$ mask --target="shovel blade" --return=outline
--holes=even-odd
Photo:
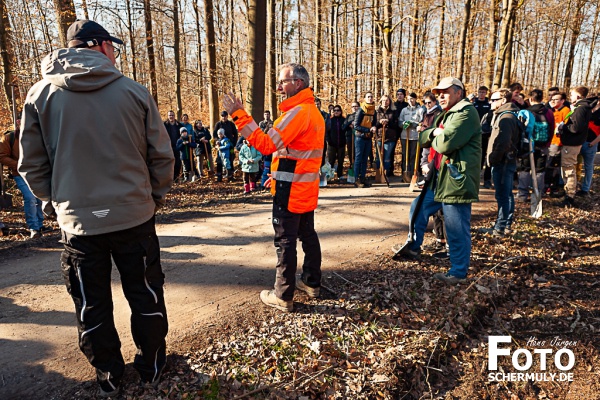
[[[531,216],[536,219],[541,217],[542,215],[543,209],[542,204],[542,200],[539,196],[533,195],[531,197]]]
[[[413,175],[413,176],[410,183],[409,190],[412,192],[418,191],[420,190],[417,184],[417,175]]]

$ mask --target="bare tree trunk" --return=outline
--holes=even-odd
[[[491,7],[488,13],[489,19],[489,32],[486,55],[487,64],[484,79],[484,85],[492,90],[499,88],[497,87],[493,87],[496,53],[496,48],[498,37],[498,27],[499,17],[498,12],[499,0],[491,0]]]
[[[299,60],[299,64],[304,65],[303,31],[302,26],[303,28],[302,15],[301,2],[297,0],[296,3],[297,7],[296,10],[298,17],[298,38]],[[275,31],[275,24],[273,20],[273,28]],[[276,114],[271,114],[274,115]]]
[[[32,15],[30,9],[30,2],[24,2],[26,15],[26,22],[30,36],[31,43],[35,41],[35,34],[33,26],[33,20]],[[40,61],[40,50],[36,44],[32,48],[34,54],[34,58],[33,67],[34,67],[36,76],[41,76],[39,59]],[[2,23],[3,26],[9,26],[3,22]],[[2,3],[5,0],[1,0]],[[0,29],[4,30],[4,28],[0,28]]]
[[[248,41],[249,45],[248,50],[248,76],[247,101],[246,101],[248,112],[256,121],[260,121],[264,110],[266,59],[266,19],[267,11],[266,0],[249,0],[248,5]]]
[[[5,0],[0,0],[0,58],[2,62],[2,79],[4,88],[7,107],[10,109],[13,100],[12,95],[11,87],[13,84],[13,59],[12,55],[14,54],[10,46],[10,42],[9,31],[12,31],[9,20]]]
[[[174,47],[175,79],[175,88],[177,109],[176,114],[178,120],[181,120],[182,113],[181,82],[181,72],[180,49],[180,38],[179,15],[179,9],[178,0],[173,0],[173,31]]]
[[[383,54],[383,91],[388,94],[392,92],[392,34],[395,26],[392,26],[392,0],[386,0],[383,8],[384,12],[382,25],[380,25],[383,48],[382,50]]]
[[[359,72],[358,68],[359,50],[359,31],[360,19],[358,7],[358,0],[354,0],[353,3],[354,10],[353,14],[354,18],[353,26],[354,30],[354,38],[353,61],[352,69],[354,92],[355,100],[359,98],[358,87],[358,76]]]
[[[151,94],[157,104],[158,104],[158,88],[156,72],[156,63],[153,34],[151,9],[150,4],[151,0],[144,0],[144,15],[145,23],[146,45],[148,57],[148,65],[150,76],[150,82]]]
[[[47,48],[46,51],[49,52],[53,51],[52,39],[50,34],[49,31],[46,15],[46,10],[41,4],[40,0],[36,0],[36,3],[37,9],[40,14],[42,18],[41,19],[42,30],[44,34],[46,44]]]
[[[464,13],[463,17],[461,30],[460,35],[458,60],[457,75],[458,79],[462,81],[464,78],[464,67],[465,63],[466,43],[470,17],[471,9],[471,0],[466,0],[464,6]]]
[[[131,9],[131,0],[126,0],[127,15],[128,23],[128,30],[131,52],[132,76],[133,80],[137,81],[137,61],[135,39],[135,34],[134,30],[133,19]]]
[[[197,0],[192,0],[192,4],[195,16],[196,22],[197,52],[197,75],[198,107],[198,111],[202,111],[204,86],[203,77],[203,67],[202,54],[201,37],[202,39],[200,22],[201,14],[198,5]]]
[[[418,20],[419,16],[419,7],[418,9],[419,2],[418,0],[414,0],[413,5],[413,18],[411,21],[410,53],[409,62],[408,81],[408,85],[411,89],[414,84],[414,75],[416,67],[417,49],[417,44],[418,28],[419,24]]]
[[[321,4],[322,0],[315,0],[315,40],[313,72],[313,88],[316,95],[320,92],[320,79],[319,75],[321,71],[321,42],[322,38],[321,31],[322,26],[321,9]]]
[[[585,76],[584,81],[586,86],[591,86],[591,83],[589,79],[590,75],[590,72],[592,68],[592,60],[595,53],[596,42],[598,37],[598,22],[600,11],[600,1],[597,1],[596,3],[593,26],[592,41],[591,39],[590,48],[588,54],[587,66],[585,70]]]
[[[471,74],[473,70],[472,61],[472,57],[474,49],[473,36],[474,27],[476,15],[472,16],[470,14],[470,19],[467,34],[465,50],[465,58],[463,70],[463,82],[471,82],[472,78]],[[481,82],[478,78],[475,82]]]
[[[571,86],[574,58],[575,50],[577,43],[578,38],[581,32],[581,27],[584,18],[583,13],[583,8],[586,3],[586,0],[577,0],[574,18],[570,20],[571,35],[570,39],[569,54],[567,58],[567,62],[564,74],[564,89],[567,93]]]
[[[435,76],[436,76],[436,83],[441,80],[441,71],[443,54],[444,40],[445,11],[446,9],[446,1],[442,0],[441,5],[441,11],[439,29],[438,43],[437,60]]]
[[[89,17],[87,4],[87,0],[81,0],[82,2],[82,6],[84,13],[84,19],[89,20]],[[128,5],[129,7],[129,4]]]
[[[218,114],[219,107],[217,92],[217,78],[215,29],[214,26],[214,13],[213,0],[204,0],[205,10],[206,38],[207,44],[209,83],[208,97],[210,121],[211,130],[215,125],[219,119]]]
[[[275,24],[276,6],[276,0],[269,0],[269,17],[267,22],[269,33],[269,50],[268,54],[269,66],[268,71],[269,71],[267,87],[267,91],[269,99],[269,108],[274,121],[278,117],[278,113],[276,89],[277,72],[276,57],[276,28]],[[302,51],[300,46],[299,48],[300,60],[302,59]],[[301,40],[299,40],[299,46],[301,45]],[[300,32],[298,37],[301,37]]]
[[[341,78],[340,76],[339,41],[339,14],[340,0],[333,0],[332,9],[333,18],[332,31],[333,39],[332,43],[333,73],[333,78],[331,84],[330,84],[333,90],[333,94],[332,96],[333,102],[337,104],[338,100],[339,93],[338,91]]]
[[[512,18],[514,2],[516,0],[502,0],[502,14],[500,38],[498,53],[498,73],[494,80],[494,87],[499,88],[503,78],[503,74],[505,70],[506,53],[509,51],[509,43],[513,40],[510,36],[510,30]]]
[[[511,84],[512,76],[512,62],[514,58],[513,53],[514,34],[515,24],[515,19],[514,14],[509,23],[509,39],[506,52],[504,54],[505,58],[504,65],[504,69],[502,81],[502,86],[507,87]]]
[[[67,31],[69,27],[76,19],[76,14],[74,6],[73,0],[53,0],[55,7],[58,28],[59,38],[60,42],[63,47],[67,47]]]

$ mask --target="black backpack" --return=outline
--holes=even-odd
[[[509,159],[515,158],[520,159],[524,159],[528,157],[531,152],[530,145],[531,138],[526,126],[522,119],[517,112],[509,111],[504,111],[498,115],[497,120],[499,121],[500,117],[504,114],[508,113],[512,114],[515,118],[517,122],[518,130],[518,134],[515,138],[513,135],[511,145],[513,150],[508,156]]]

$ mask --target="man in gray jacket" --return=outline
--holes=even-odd
[[[67,33],[68,48],[57,49],[42,60],[43,79],[31,88],[24,104],[18,169],[37,198],[51,203],[56,212],[64,246],[61,261],[64,280],[75,304],[80,348],[95,368],[102,398],[118,394],[125,363],[121,353],[119,337],[114,325],[111,292],[111,256],[121,276],[123,290],[132,310],[131,321],[132,335],[138,350],[133,364],[140,374],[142,386],[149,388],[156,387],[166,360],[167,317],[163,294],[164,275],[161,268],[159,244],[155,229],[154,212],[164,204],[165,196],[172,185],[174,160],[169,139],[153,99],[145,87],[125,77],[114,66],[119,50],[112,44],[124,42],[109,35],[103,27],[93,21],[81,20],[72,24]]]

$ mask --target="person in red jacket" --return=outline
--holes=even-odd
[[[321,114],[316,105],[308,73],[302,65],[291,63],[283,65],[280,69],[277,90],[285,99],[279,106],[281,115],[265,134],[251,116],[244,109],[242,103],[232,92],[225,96],[223,101],[224,107],[231,115],[240,133],[262,154],[273,154],[271,169],[271,179],[265,182],[265,187],[270,187],[274,198],[272,219],[275,232],[274,244],[277,249],[276,281],[273,290],[263,290],[260,294],[261,301],[267,305],[285,312],[293,311],[293,299],[295,288],[304,291],[313,299],[319,296],[321,281],[321,252],[319,240],[314,228],[314,211],[317,206],[319,187],[319,173],[324,145],[325,123]],[[296,276],[297,265],[296,246],[298,238],[302,241],[302,247],[305,255],[301,275]]]

